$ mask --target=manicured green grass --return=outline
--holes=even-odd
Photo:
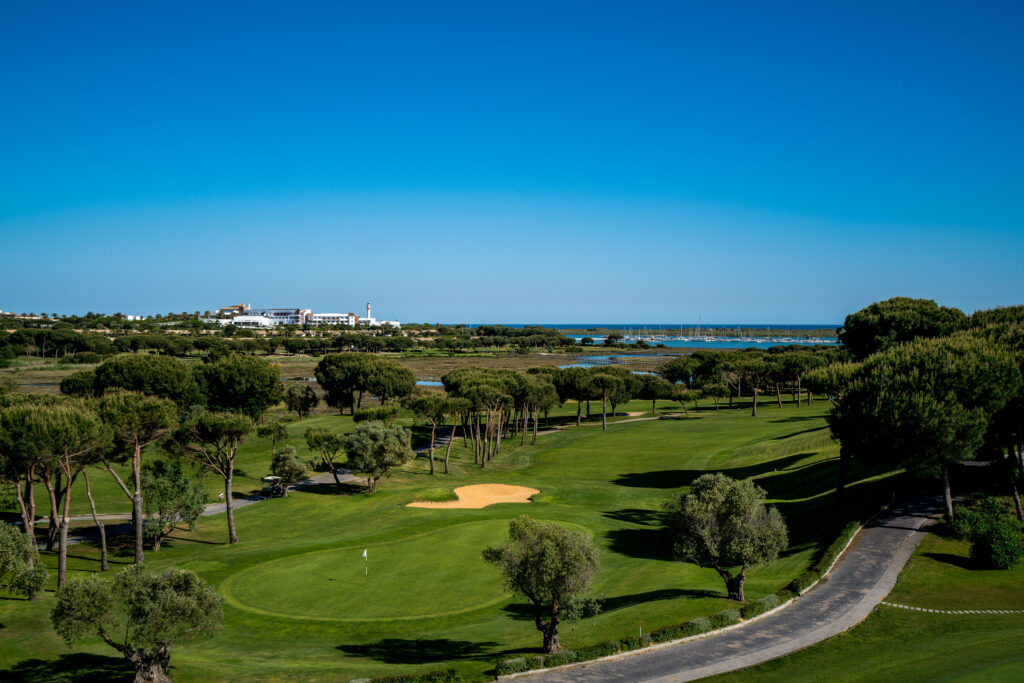
[[[732,605],[716,572],[673,561],[658,513],[662,502],[703,472],[720,470],[737,477],[754,477],[790,521],[792,545],[774,565],[750,571],[746,595],[752,600],[780,589],[807,567],[852,514],[869,509],[890,483],[855,470],[852,498],[859,503],[838,515],[830,495],[835,480],[837,451],[823,420],[825,406],[775,408],[766,404],[754,420],[747,409],[703,412],[699,417],[612,424],[606,432],[592,425],[541,436],[537,446],[520,448],[517,439],[504,441],[500,455],[484,469],[473,464],[472,453],[458,443],[452,453],[452,475],[430,477],[424,456],[383,482],[374,496],[358,485],[324,486],[237,510],[236,517],[241,544],[227,546],[224,516],[204,518],[195,533],[176,533],[160,552],[146,555],[151,568],[173,565],[196,570],[226,597],[224,631],[175,647],[172,662],[181,680],[335,680],[438,668],[451,664],[470,679],[483,679],[498,658],[536,650],[540,641],[525,601],[507,596],[496,571],[479,559],[482,548],[502,541],[508,520],[522,513],[587,529],[603,553],[594,590],[605,598],[603,613],[562,630],[563,645],[582,646],[715,613]],[[20,667],[51,676],[72,652],[98,656],[88,667],[110,666],[115,652],[93,640],[67,649],[46,625],[51,595],[35,604],[0,598],[0,680]],[[406,503],[472,483],[509,483],[541,489],[533,503],[496,505],[480,510],[407,508]],[[97,571],[97,548],[86,544],[71,549],[71,576]],[[269,463],[269,444],[255,439],[238,458],[257,477],[261,463]],[[307,426],[322,424],[349,431],[351,418],[323,415],[289,426],[294,446]],[[370,576],[362,577],[362,548],[368,548]],[[619,412],[650,410],[649,402],[635,402]],[[116,555],[117,567],[131,560],[127,548]],[[558,414],[575,417],[575,406],[564,406]]]
[[[1024,615],[958,615],[922,613],[880,605],[863,623],[848,632],[800,652],[755,667],[712,679],[718,683],[757,681],[827,681],[1017,681],[1024,673]],[[930,534],[924,539],[887,600],[896,603],[936,609],[1024,609],[1024,564],[1007,571],[974,569],[969,560],[969,544]]]

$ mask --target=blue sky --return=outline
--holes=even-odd
[[[5,3],[0,9],[0,264],[0,310],[149,313],[213,308],[237,302],[357,311],[368,298],[379,316],[407,321],[672,323],[682,321],[830,323],[875,300],[897,295],[931,298],[967,310],[1024,302],[1019,264],[1024,248],[1024,7],[1021,3],[612,3]]]

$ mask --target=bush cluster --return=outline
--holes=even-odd
[[[417,674],[399,675],[379,677],[371,679],[371,683],[462,683],[464,679],[454,668],[449,668],[444,670],[440,670]]]
[[[1013,567],[1024,557],[1024,547],[1021,524],[1011,514],[1007,505],[997,498],[989,497],[981,501],[977,509],[965,508],[957,513],[951,525],[952,532],[958,538],[972,541],[971,558],[980,566],[993,569],[1007,569]]]
[[[396,406],[383,406],[379,407],[354,410],[353,421],[357,423],[369,421],[379,421],[391,424],[400,414],[400,409]]]
[[[760,615],[777,607],[785,601],[780,594],[773,594],[742,606],[740,610],[740,614],[744,620],[747,620]],[[785,591],[788,595],[790,591]]]
[[[810,570],[803,573],[791,582],[787,588],[790,592],[798,595],[806,590],[824,575],[860,528],[861,524],[855,520],[845,526],[836,539],[823,553],[821,557]]]

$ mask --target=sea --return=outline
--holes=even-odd
[[[687,348],[692,349],[709,348],[728,349],[761,348],[791,344],[810,345],[822,344],[826,345],[837,344],[837,336],[813,337],[804,334],[810,330],[836,330],[840,324],[800,324],[760,323],[733,324],[703,323],[699,325],[643,324],[542,324],[532,325],[520,323],[510,324],[502,323],[503,327],[516,328],[531,326],[578,332],[566,335],[577,341],[586,336],[590,336],[599,347],[606,337],[595,332],[591,334],[579,334],[580,330],[614,331],[622,334],[625,342],[645,341],[652,346],[662,344],[666,348]],[[701,333],[701,329],[735,330],[735,334],[710,336]]]

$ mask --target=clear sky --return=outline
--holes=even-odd
[[[898,295],[930,298],[966,310],[1024,302],[1024,2],[412,2],[6,2],[0,9],[0,310],[147,313],[210,309],[239,302],[346,312],[372,300],[376,316],[403,321],[673,323],[682,321],[831,323],[872,301]]]

